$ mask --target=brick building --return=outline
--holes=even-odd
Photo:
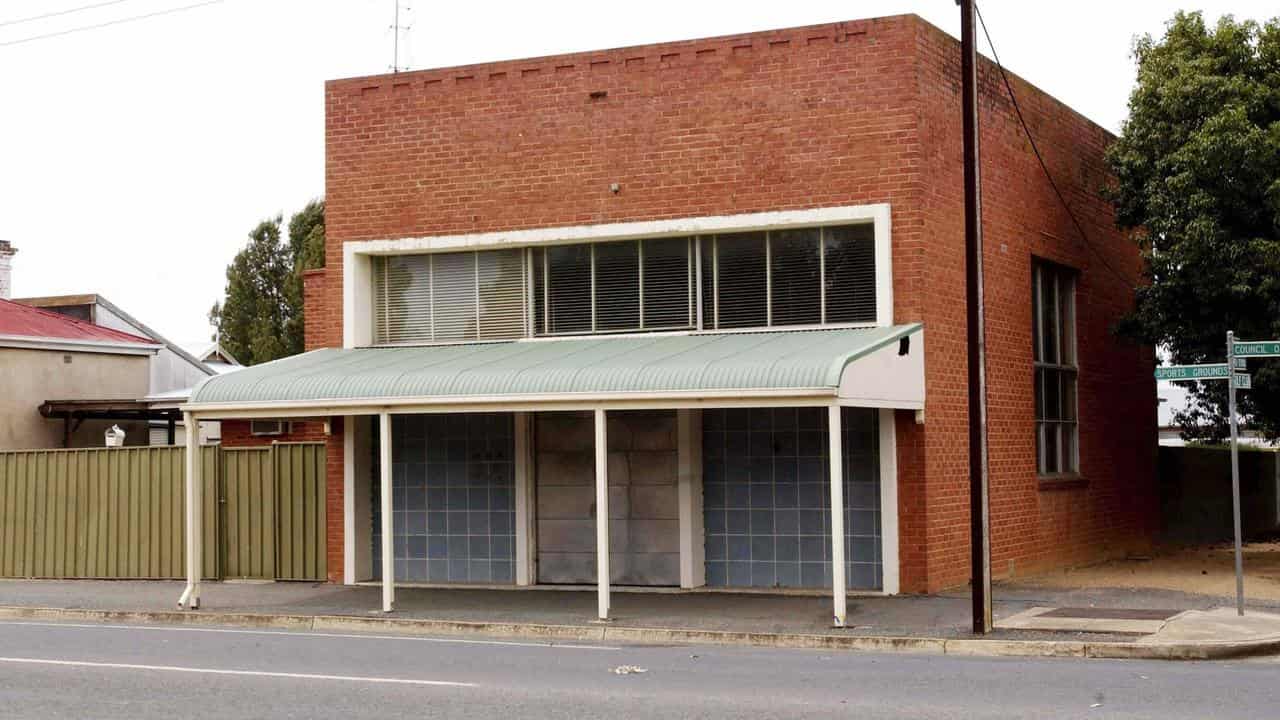
[[[327,267],[306,275],[307,355],[208,381],[189,407],[203,418],[307,417],[312,435],[328,420],[329,576],[335,583],[371,580],[504,583],[600,583],[602,616],[608,610],[606,573],[618,584],[833,587],[883,593],[936,591],[968,581],[966,390],[959,42],[913,15],[338,81],[326,84]],[[1085,245],[1036,162],[992,64],[980,65],[993,573],[1008,577],[1122,554],[1148,544],[1154,513],[1153,351],[1115,338],[1109,329],[1130,306],[1139,253],[1116,229],[1100,188],[1109,180],[1102,157],[1109,133],[1016,76],[1012,85],[1047,162],[1094,246]],[[597,507],[610,509],[604,528],[594,522]]]

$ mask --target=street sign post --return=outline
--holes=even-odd
[[[1236,397],[1237,383],[1234,377],[1228,384],[1228,411],[1230,419],[1233,515],[1234,531],[1234,556],[1236,579],[1237,613],[1240,617],[1244,614],[1242,554],[1242,533],[1238,454],[1238,423],[1236,409]],[[1229,366],[1235,366],[1237,343],[1235,343],[1233,331],[1227,331],[1227,361]]]
[[[1241,504],[1239,482],[1238,437],[1238,421],[1236,409],[1236,391],[1252,389],[1251,377],[1247,372],[1247,357],[1280,357],[1280,340],[1254,341],[1235,341],[1234,332],[1227,331],[1227,363],[1160,367],[1155,370],[1156,380],[1192,381],[1228,380],[1228,411],[1230,419],[1233,514],[1237,613],[1244,615]]]

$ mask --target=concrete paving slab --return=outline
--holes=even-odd
[[[1255,642],[1280,638],[1280,614],[1254,611],[1246,611],[1245,616],[1238,616],[1235,608],[1217,608],[1207,611],[1188,611],[1168,621],[1161,630],[1137,642],[1144,644],[1215,644],[1237,642]]]
[[[1052,632],[1072,632],[1141,635],[1147,635],[1158,632],[1167,622],[1163,619],[1146,619],[1142,617],[1136,618],[1113,617],[1121,612],[1069,613],[1066,608],[1036,607],[996,622],[997,628],[1013,630],[1030,630]]]

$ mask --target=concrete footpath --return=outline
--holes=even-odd
[[[615,590],[612,622],[594,623],[595,593],[580,589],[398,588],[396,612],[380,613],[380,591],[376,587],[299,583],[209,583],[204,585],[201,610],[189,612],[175,610],[183,583],[167,581],[84,581],[0,580],[0,618],[268,627],[331,631],[527,638],[556,642],[687,644],[693,643],[945,654],[1168,659],[1212,659],[1280,653],[1280,614],[1270,607],[1250,608],[1244,619],[1218,607],[1221,599],[1166,591],[1058,591],[1026,586],[997,587],[995,609],[997,631],[981,639],[970,634],[968,594],[890,597],[850,597],[849,628],[830,627],[830,597],[720,592],[664,592]]]

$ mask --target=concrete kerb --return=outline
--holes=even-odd
[[[205,626],[228,626],[260,629],[483,637],[555,642],[615,642],[641,644],[706,644],[736,646],[972,656],[1055,657],[1167,660],[1211,660],[1280,653],[1280,636],[1248,641],[1188,644],[1138,644],[1109,642],[869,636],[740,632],[684,629],[459,621],[350,616],[161,611],[128,611],[23,607],[0,607],[0,619],[10,619]]]

